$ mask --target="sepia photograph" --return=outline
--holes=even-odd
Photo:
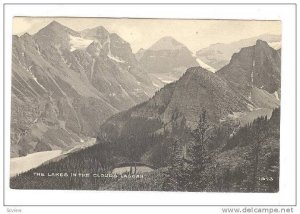
[[[37,17],[13,17],[12,48],[10,155],[10,189],[85,190],[207,192],[261,192],[275,193],[279,192],[281,69],[281,20],[266,21],[261,20],[148,19],[120,18]]]

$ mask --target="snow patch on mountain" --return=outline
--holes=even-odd
[[[155,87],[160,88],[161,88],[161,86],[157,84],[152,81],[152,83]]]
[[[279,96],[277,90],[276,92],[275,90],[274,95],[278,101],[279,99],[280,101]]]
[[[69,35],[70,41],[70,47],[71,45],[70,51],[73,51],[77,49],[83,49],[89,46],[93,41],[94,40],[84,39],[80,37],[74,37],[76,36]]]
[[[36,77],[32,72],[31,70],[32,66],[29,66],[27,70],[30,74],[35,82],[43,89],[46,91],[46,90],[43,85],[39,83]]]
[[[172,82],[176,80],[177,79],[171,78],[173,77],[168,78],[164,77],[157,77],[160,81],[167,84]]]
[[[110,54],[106,55],[111,59],[119,63],[125,63],[125,61],[120,59],[117,57],[113,56]]]
[[[196,60],[202,68],[203,68],[214,73],[216,72],[216,69],[208,65],[201,60],[202,59],[196,58]]]
[[[281,42],[269,42],[268,45],[274,49],[277,50],[281,48]]]
[[[46,90],[43,85],[40,84],[35,76],[32,74],[32,76],[35,82],[42,88],[46,91]]]
[[[251,111],[255,110],[255,107],[251,104],[248,103],[247,106],[247,108]],[[251,98],[251,93],[250,95],[250,100]]]
[[[110,36],[108,36],[106,41],[105,41],[103,45],[106,45],[107,43],[108,47],[108,51],[107,56],[112,60],[119,63],[124,63],[126,62],[118,57],[112,55],[111,50],[111,43]]]

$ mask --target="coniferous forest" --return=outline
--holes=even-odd
[[[173,116],[172,131],[165,131],[161,133],[141,133],[137,136],[130,135],[126,138],[118,139],[113,142],[98,139],[99,143],[83,150],[75,152],[62,159],[48,163],[12,178],[10,184],[11,188],[22,189],[80,189],[135,190],[178,191],[207,191],[222,192],[226,191],[247,192],[277,192],[279,184],[279,139],[280,109],[276,108],[269,119],[265,117],[259,117],[252,122],[241,128],[230,137],[225,127],[213,125],[208,119],[205,108],[199,114],[199,119],[196,128],[192,130],[187,127],[184,117],[176,111]],[[108,176],[116,165],[121,162],[137,162],[144,158],[148,147],[152,147],[152,157],[148,158],[148,164],[157,170],[146,173],[142,179],[125,179],[119,176],[114,178]],[[67,173],[68,176],[37,176],[33,173],[42,173],[46,174],[51,173]],[[103,174],[103,178],[95,177],[83,177],[82,175],[92,172],[98,175]],[[147,124],[143,121],[139,127]],[[71,173],[78,173],[74,178]]]

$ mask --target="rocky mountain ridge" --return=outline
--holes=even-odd
[[[12,67],[12,94],[11,149],[12,157],[23,155],[34,152],[55,149],[69,149],[81,142],[85,136],[95,136],[101,123],[111,115],[135,105],[151,97],[156,89],[145,72],[143,72],[131,49],[129,44],[116,34],[110,33],[102,27],[77,32],[54,21],[33,35],[25,34],[21,36],[13,36]]]
[[[200,50],[196,52],[197,57],[205,63],[209,65],[217,70],[221,69],[224,66],[230,62],[231,56],[235,53],[240,52],[241,48],[255,45],[255,44],[257,40],[261,40],[265,41],[273,48],[277,50],[280,49],[281,45],[281,36],[279,35],[263,34],[258,36],[257,36],[230,43],[221,43],[213,44],[206,48],[200,49]]]

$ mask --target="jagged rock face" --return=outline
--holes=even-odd
[[[225,79],[244,96],[249,98],[250,100],[253,98],[252,93],[256,91],[264,91],[270,94],[274,94],[275,93],[280,94],[280,71],[281,63],[280,56],[279,52],[270,47],[265,41],[257,40],[256,45],[246,48],[242,48],[240,52],[233,55],[231,60],[229,64],[224,67],[216,73]]]
[[[213,44],[206,48],[204,48],[196,52],[197,57],[207,64],[218,70],[225,66],[227,64],[228,64],[233,54],[238,52],[242,49],[241,48],[255,45],[256,41],[258,40],[262,40],[268,42],[269,45],[275,49],[279,49],[281,45],[281,36],[275,35],[264,34],[259,36],[246,39],[226,44],[222,43]]]
[[[154,84],[163,85],[179,79],[188,67],[199,66],[199,65],[196,59],[188,48],[171,37],[164,37],[158,41],[154,44],[147,50],[141,50],[136,54],[138,59],[145,71],[149,73],[152,76]]]
[[[261,88],[271,93],[273,93],[279,89],[280,87],[281,74],[280,70],[281,66],[281,62],[279,53],[275,50],[269,47],[267,43],[263,41],[259,40],[258,40],[255,47],[254,60],[254,66],[253,83],[256,87]]]
[[[110,34],[105,28],[101,27],[96,27],[96,28],[84,30],[81,34],[84,38],[95,41],[94,42],[93,47],[94,47],[94,51],[100,51],[112,58],[114,57],[117,60],[126,64],[130,65],[135,64],[133,65],[137,66],[137,62],[131,48],[129,43],[125,41],[119,36],[117,34],[113,33]]]
[[[21,37],[13,36],[12,79],[12,113],[11,132],[12,156],[19,156],[38,151],[54,149],[69,149],[80,143],[82,136],[95,136],[98,132],[100,125],[110,116],[148,99],[153,94],[155,89],[146,73],[142,71],[131,50],[130,45],[115,34],[111,34],[103,28],[90,29],[83,32],[76,32],[54,21],[34,35],[25,34]]]

